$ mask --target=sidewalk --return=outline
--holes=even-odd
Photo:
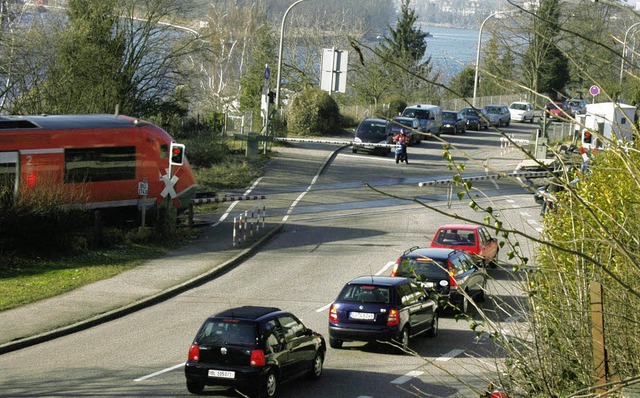
[[[232,246],[232,221],[223,223],[215,227],[206,227],[198,241],[170,253],[165,257],[153,260],[109,279],[93,283],[64,294],[11,310],[0,312],[0,354],[20,349],[100,324],[128,314],[172,297],[209,279],[249,257],[263,244],[281,229],[282,224],[265,224],[264,228],[255,234],[252,240]]]

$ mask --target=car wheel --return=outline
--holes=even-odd
[[[355,153],[357,153],[357,149],[356,148],[352,148],[352,152]]]
[[[312,367],[309,373],[309,378],[314,379],[318,379],[322,375],[323,367],[323,357],[321,353],[316,353],[312,363]]]
[[[486,298],[486,293],[485,295],[486,289],[486,280],[485,280],[480,288],[480,290],[476,296],[475,300],[478,302],[484,302]]]
[[[329,343],[331,348],[338,349],[342,348],[343,342],[340,340],[329,337]]]
[[[277,386],[277,380],[276,376],[273,371],[269,371],[266,378],[265,383],[262,388],[262,392],[258,396],[270,398],[276,396]]]
[[[191,381],[187,380],[186,384],[187,388],[188,391],[193,394],[201,394],[205,388],[205,384],[200,382]]]
[[[496,252],[496,254],[494,258],[489,262],[489,266],[494,269],[498,267],[498,253],[500,252]]]
[[[469,307],[468,291],[467,293],[463,296],[462,301],[459,306],[459,309],[462,314],[467,314]]]
[[[437,312],[434,312],[434,316],[432,321],[430,330],[427,332],[427,336],[432,338],[437,336],[438,332],[439,325],[439,321]]]
[[[409,331],[407,327],[404,327],[399,336],[398,341],[401,350],[404,351],[408,350],[409,346],[409,342],[410,336]]]

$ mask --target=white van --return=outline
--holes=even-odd
[[[419,119],[421,126],[421,132],[430,135],[440,136],[442,124],[442,108],[436,105],[418,104],[416,105],[407,106],[403,111],[401,116],[415,118]]]

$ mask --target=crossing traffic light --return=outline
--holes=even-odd
[[[184,161],[185,151],[185,144],[171,143],[170,152],[170,164],[173,165],[183,165]]]
[[[587,130],[588,131],[584,131],[583,136],[583,143],[590,144],[592,143],[592,134],[591,132]]]

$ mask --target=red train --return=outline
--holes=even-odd
[[[121,115],[45,115],[41,116],[0,116],[0,183],[17,195],[26,195],[37,190],[59,192],[69,202],[83,204],[96,209],[137,211],[142,208],[150,209],[165,200],[172,200],[178,208],[187,208],[196,191],[196,181],[189,163],[185,160],[182,166],[170,165],[170,153],[172,137],[159,127],[144,121]]]

